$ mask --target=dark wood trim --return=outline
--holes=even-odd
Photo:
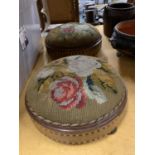
[[[43,5],[42,0],[37,0],[36,4],[37,8],[40,21],[41,30],[42,32],[45,28],[45,22],[47,22],[47,20],[44,14],[42,13],[41,12],[42,8],[43,10]]]

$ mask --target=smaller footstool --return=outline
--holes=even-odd
[[[68,24],[64,24],[52,29],[48,34],[45,40],[45,43],[48,54],[52,59],[56,59],[62,57],[72,55],[87,55],[94,56],[97,54],[101,47],[102,39],[101,35],[99,32],[93,25],[85,23],[84,24],[76,23],[66,23]]]

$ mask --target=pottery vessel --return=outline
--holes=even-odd
[[[104,11],[103,17],[104,21],[104,33],[107,37],[111,37],[113,30],[114,26],[118,23],[125,20],[134,19],[135,17],[135,8],[134,4],[128,3],[111,3],[113,4],[109,4],[105,6]]]
[[[118,55],[122,54],[126,54],[132,56],[136,55],[135,54],[135,20],[126,20],[128,21],[124,21],[119,23],[114,27],[114,31],[111,38],[110,39],[111,43],[113,47],[114,48],[118,50]]]

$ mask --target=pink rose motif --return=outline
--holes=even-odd
[[[87,98],[86,94],[83,88],[83,84],[81,79],[78,77],[73,78],[71,77],[66,76],[54,82],[51,89],[51,96],[52,100],[58,104],[60,108],[65,109],[70,109],[74,107],[79,108],[81,108],[85,106]]]
[[[72,27],[65,27],[67,28],[63,28],[63,32],[66,33],[73,33],[74,32],[74,28]]]

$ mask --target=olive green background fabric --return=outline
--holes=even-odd
[[[85,24],[73,23],[69,23],[58,26],[50,31],[46,38],[46,46],[52,47],[63,48],[74,48],[89,47],[93,45],[98,42],[101,38],[101,36],[98,30],[92,25],[84,23]]]

